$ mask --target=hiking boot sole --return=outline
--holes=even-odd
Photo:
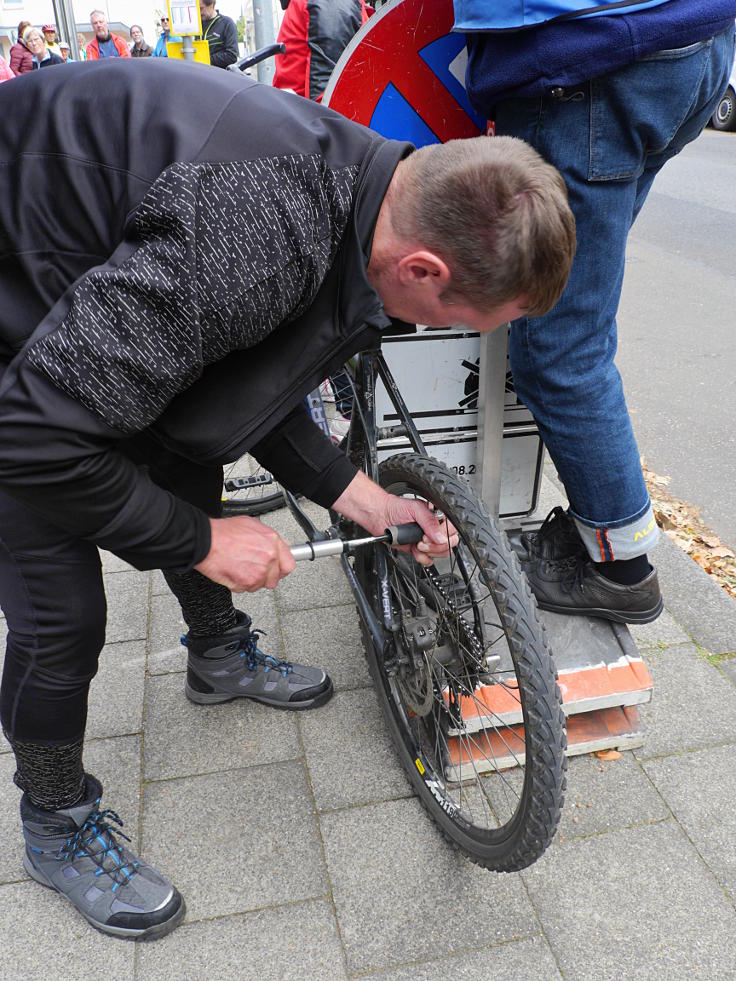
[[[330,700],[334,692],[332,680],[330,678],[329,686],[311,699],[300,701],[285,702],[279,699],[271,699],[264,695],[249,695],[245,693],[204,693],[196,691],[186,682],[185,687],[185,693],[188,700],[195,704],[202,705],[220,704],[239,699],[245,699],[258,702],[279,709],[294,711],[304,711],[320,707]]]
[[[22,860],[24,869],[29,876],[43,886],[52,890],[69,902],[71,906],[79,912],[91,926],[103,933],[123,939],[146,941],[159,939],[173,931],[185,916],[186,905],[182,896],[181,903],[175,914],[163,923],[153,925],[147,928],[133,929],[110,926],[90,918],[83,910],[76,906],[70,898],[54,886],[41,871],[34,866],[25,852]]]
[[[661,598],[656,606],[646,611],[627,612],[603,608],[581,607],[573,607],[549,603],[545,601],[537,599],[537,604],[541,609],[561,614],[576,615],[582,615],[601,618],[620,623],[631,624],[645,624],[656,620],[662,612],[664,607],[663,601]]]

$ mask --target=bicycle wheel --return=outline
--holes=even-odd
[[[414,454],[394,455],[380,465],[380,484],[392,493],[428,501],[456,527],[460,541],[449,557],[426,570],[405,553],[386,549],[389,591],[393,617],[399,628],[380,652],[364,625],[364,643],[373,679],[396,747],[416,793],[439,828],[477,863],[497,871],[515,871],[530,865],[544,852],[556,830],[564,797],[566,762],[565,721],[556,673],[536,606],[517,560],[503,534],[465,482],[439,462]],[[380,621],[383,602],[374,553],[367,550],[355,560],[355,573]]]
[[[258,516],[285,506],[285,502],[281,487],[268,471],[263,468],[251,455],[245,455],[236,462],[225,467],[222,512],[224,517],[237,515]]]

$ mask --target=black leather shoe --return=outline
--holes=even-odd
[[[592,560],[576,557],[554,561],[542,559],[523,565],[540,609],[566,614],[594,616],[622,623],[643,624],[654,620],[662,613],[663,605],[656,570],[652,570],[642,581],[633,585],[622,585],[609,580],[600,574]]]
[[[551,510],[537,531],[521,534],[521,541],[526,551],[528,562],[543,559],[556,560],[587,555],[587,550],[580,536],[576,525],[570,514],[558,505]]]

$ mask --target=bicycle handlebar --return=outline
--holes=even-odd
[[[282,43],[276,42],[261,48],[237,61],[228,67],[229,70],[237,72],[245,70],[272,56],[285,53],[287,47]]]

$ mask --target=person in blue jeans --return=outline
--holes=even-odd
[[[725,89],[733,59],[736,0],[650,0],[646,2],[566,0],[455,0],[455,29],[465,31],[468,47],[467,90],[473,106],[496,124],[496,133],[523,138],[560,170],[567,185],[577,229],[577,250],[570,278],[558,304],[545,316],[514,321],[510,336],[510,357],[516,392],[531,410],[569,498],[569,510],[555,509],[536,534],[524,535],[526,570],[540,607],[563,613],[595,615],[620,622],[643,623],[655,619],[663,609],[659,585],[647,554],[659,537],[615,360],[617,341],[616,315],[622,287],[627,236],[662,165],[702,132]]]

